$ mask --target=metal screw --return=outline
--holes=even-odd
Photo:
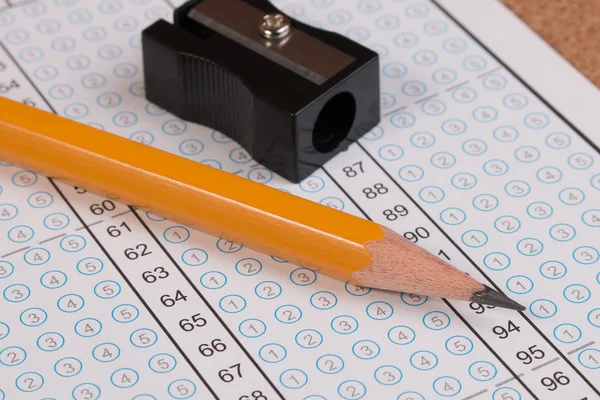
[[[268,39],[279,39],[283,38],[288,35],[290,31],[291,25],[290,19],[284,15],[276,13],[265,15],[259,25],[259,31],[262,36]]]

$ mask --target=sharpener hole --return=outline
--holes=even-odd
[[[356,110],[356,103],[353,95],[348,92],[342,92],[331,98],[325,105],[319,114],[315,123],[312,135],[313,146],[315,150],[321,153],[327,153],[335,149],[347,136],[354,122]]]

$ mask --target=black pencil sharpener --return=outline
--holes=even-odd
[[[307,25],[284,14],[266,0],[194,0],[185,3],[174,11],[174,24],[159,19],[143,31],[142,38],[145,89],[147,99],[181,119],[201,124],[221,132],[239,143],[258,162],[292,182],[298,183],[380,122],[379,58],[377,53],[339,34]]]

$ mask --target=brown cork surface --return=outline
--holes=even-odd
[[[600,0],[501,0],[505,5],[533,29],[541,37],[591,81],[600,87]]]

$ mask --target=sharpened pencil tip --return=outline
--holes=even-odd
[[[481,304],[486,305],[490,305],[514,310],[523,311],[527,308],[516,302],[505,295],[496,291],[493,289],[483,284],[484,290],[477,292],[472,295],[471,301]]]

